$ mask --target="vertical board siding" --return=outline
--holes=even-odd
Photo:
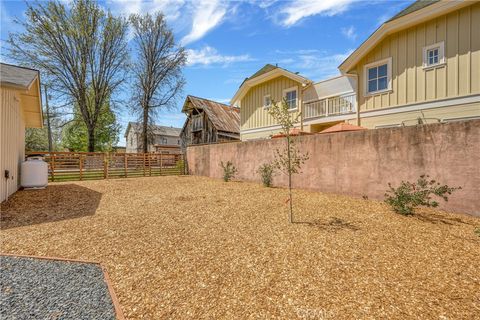
[[[248,92],[242,99],[240,104],[241,106],[240,110],[241,116],[241,130],[271,126],[276,124],[272,117],[268,114],[268,110],[263,107],[263,97],[266,95],[270,95],[273,100],[279,102],[282,100],[283,90],[293,87],[297,87],[298,91],[298,103],[301,107],[301,101],[302,87],[298,82],[283,76],[279,77],[253,87]],[[292,111],[292,115],[297,114]]]
[[[1,88],[0,125],[0,129],[1,135],[0,139],[1,143],[0,156],[0,173],[1,177],[0,190],[0,202],[3,201],[17,190],[19,182],[20,168],[20,164],[24,158],[24,148],[25,127],[20,104],[20,98],[16,91],[4,88]],[[5,170],[9,170],[10,174],[10,179],[5,179],[4,174]]]
[[[414,103],[432,101],[439,99],[476,94],[480,93],[480,38],[479,34],[480,26],[480,1],[469,6],[390,35],[381,42],[363,58],[354,69],[359,76],[359,99],[360,111],[399,106]],[[392,56],[392,91],[367,97],[364,96],[365,88],[365,82],[364,65],[383,59]],[[442,41],[445,43],[445,56],[446,62],[444,66],[431,69],[423,69],[423,47]]]

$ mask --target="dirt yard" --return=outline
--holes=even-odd
[[[239,182],[228,183],[201,177],[163,177],[58,183],[52,184],[45,190],[19,192],[2,206],[1,252],[91,260],[103,263],[107,269],[125,315],[129,319],[438,319],[474,319],[480,315],[480,237],[473,231],[480,226],[480,218],[425,209],[410,218],[393,213],[383,203],[306,191],[295,191],[294,200],[297,224],[289,224],[286,209],[286,190]]]

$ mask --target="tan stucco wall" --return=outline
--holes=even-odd
[[[393,34],[382,41],[353,68],[348,72],[358,74],[358,87],[360,111],[364,111],[408,104],[480,93],[480,2],[476,1],[467,7]],[[364,65],[392,57],[392,92],[365,97]],[[445,51],[446,65],[432,69],[423,69],[423,47],[436,43],[445,41]]]
[[[268,114],[268,110],[263,107],[263,100],[264,96],[270,94],[273,100],[279,102],[283,99],[283,90],[297,86],[298,92],[297,96],[299,109],[301,109],[302,99],[302,88],[301,84],[284,76],[281,76],[265,82],[251,88],[241,100],[240,105],[241,130],[270,126],[275,125],[274,119]],[[299,113],[297,112],[292,112],[292,117]]]
[[[421,174],[427,174],[441,182],[453,186],[460,186],[464,188],[454,193],[447,204],[442,203],[442,207],[449,210],[468,213],[480,216],[480,151],[480,120],[474,120],[439,124],[327,134],[321,134],[299,137],[297,144],[302,150],[310,153],[310,158],[303,167],[302,173],[294,177],[293,182],[295,188],[305,188],[360,197],[364,195],[372,199],[382,200],[389,181],[395,185],[404,180],[415,181]],[[256,171],[260,165],[273,159],[275,150],[283,146],[284,138],[213,145],[188,147],[187,152],[188,166],[191,174],[221,178],[222,174],[221,161],[232,161],[238,170],[237,178],[243,180],[261,182]],[[280,174],[274,177],[274,184],[278,186],[286,186],[287,182],[285,175]]]
[[[9,196],[15,192],[18,188],[20,172],[20,163],[24,160],[25,152],[25,124],[23,111],[20,104],[20,95],[18,91],[1,87],[0,90],[1,94],[0,117],[0,175],[1,179],[0,186],[0,202],[5,200]],[[4,176],[5,169],[10,171],[10,179],[6,180]]]

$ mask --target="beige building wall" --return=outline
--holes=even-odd
[[[297,88],[298,109],[294,112],[292,110],[292,116],[296,116],[301,111],[302,97],[302,84],[284,76],[279,77],[262,83],[249,89],[248,93],[241,99],[240,106],[241,130],[242,131],[250,129],[272,126],[276,125],[274,119],[268,114],[268,110],[263,105],[263,100],[265,95],[270,95],[272,100],[279,102],[283,99],[283,90],[295,87]],[[254,136],[263,137],[268,137],[271,133],[267,131],[263,133],[257,132]],[[246,134],[242,133],[242,136],[246,136],[248,132]]]
[[[0,90],[1,94],[0,117],[0,173],[1,177],[0,188],[0,202],[3,201],[17,190],[19,182],[20,170],[20,163],[24,160],[25,154],[25,122],[22,108],[20,102],[21,97],[18,91],[2,87]],[[4,178],[5,169],[10,171],[10,177],[8,180]]]
[[[399,106],[443,100],[450,100],[459,97],[471,97],[480,101],[480,39],[480,2],[472,2],[472,5],[417,25],[389,36],[381,42],[369,53],[349,73],[358,73],[358,99],[360,113],[365,112]],[[364,65],[392,57],[391,91],[370,96],[365,96],[365,82]],[[423,47],[444,41],[446,63],[442,66],[429,69],[423,69]],[[468,106],[453,106],[448,109],[443,108],[433,109],[426,112],[430,117],[445,118],[450,118],[458,116],[480,116],[480,109],[477,104]],[[387,120],[388,117],[378,118],[385,122],[407,120],[409,115],[405,112],[404,116],[390,114],[391,120]],[[361,125],[371,127],[374,119],[364,119],[361,113]]]

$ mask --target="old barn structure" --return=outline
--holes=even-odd
[[[187,115],[187,119],[182,129],[181,136],[183,146],[198,144],[208,144],[236,140],[240,140],[240,112],[239,108],[234,107],[210,100],[189,95],[186,99],[182,111]]]

